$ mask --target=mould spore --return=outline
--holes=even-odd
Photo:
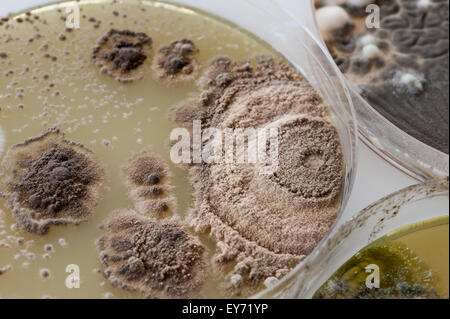
[[[40,277],[43,279],[48,279],[50,276],[50,270],[46,268],[42,268],[41,270],[40,268]]]
[[[54,248],[53,245],[49,244],[45,244],[43,248],[45,250],[43,251],[50,252],[54,252]]]
[[[11,270],[12,270],[12,266],[10,265],[5,265],[7,266],[0,267],[0,275],[2,275]]]
[[[338,6],[326,6],[319,8],[316,12],[316,19],[318,23],[321,32],[322,32],[328,36],[330,34],[334,31],[344,28],[347,24],[351,22],[350,18],[346,11],[342,8]]]

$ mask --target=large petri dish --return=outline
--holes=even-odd
[[[221,18],[254,35],[271,46],[291,63],[302,73],[321,95],[329,107],[333,122],[339,134],[344,156],[345,168],[345,181],[342,193],[340,212],[332,229],[339,223],[352,190],[357,164],[357,131],[355,115],[350,94],[343,77],[336,66],[332,63],[322,46],[309,31],[288,17],[282,9],[277,6],[271,7],[274,3],[270,1],[237,1],[219,2],[187,0],[188,1],[161,1],[172,4],[203,11]],[[45,0],[41,4],[48,4]]]

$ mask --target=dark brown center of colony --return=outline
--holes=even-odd
[[[138,67],[145,61],[146,57],[142,50],[131,47],[123,47],[121,48],[114,48],[110,50],[107,50],[102,53],[102,56],[105,60],[113,62],[116,68],[120,68],[122,73],[126,73]]]
[[[128,30],[120,31],[112,29],[103,37],[99,41],[93,52],[93,58],[96,59],[98,57],[114,64],[115,69],[120,69],[121,73],[128,73],[143,64],[147,57],[147,56],[144,50],[144,46],[152,47],[152,39],[144,33],[137,33]]]
[[[333,199],[337,196],[342,184],[342,157],[337,130],[332,126],[328,125],[323,121],[304,118],[293,121],[281,128],[281,139],[279,149],[279,168],[272,178],[277,183],[291,192],[305,198],[319,198],[328,197]]]
[[[38,158],[25,161],[24,165],[26,168],[18,183],[13,185],[13,189],[19,192],[22,201],[27,205],[34,210],[42,212],[47,215],[54,216],[67,207],[70,207],[72,212],[83,214],[81,201],[88,195],[88,186],[96,180],[95,174],[88,169],[88,162],[84,155],[80,154],[69,148],[54,145],[49,149],[41,154]]]
[[[159,66],[163,69],[167,75],[175,75],[183,71],[183,72],[187,74],[192,73],[193,69],[190,67],[191,61],[190,56],[196,52],[196,48],[194,43],[190,40],[186,39],[181,40],[172,42],[171,44],[163,47],[159,51],[162,55],[158,62]]]

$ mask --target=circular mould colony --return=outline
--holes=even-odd
[[[98,41],[92,52],[92,58],[103,73],[113,77],[120,82],[131,82],[143,77],[145,66],[145,61],[151,56],[152,50],[152,39],[143,32],[135,32],[128,30],[120,30],[112,29],[102,36]]]
[[[190,234],[177,222],[173,220],[158,222],[148,217],[143,216],[136,212],[123,210],[114,212],[102,227],[106,234],[97,241],[100,251],[101,262],[106,268],[102,273],[112,285],[127,290],[138,290],[146,297],[153,298],[181,298],[186,297],[198,290],[204,282],[205,274],[204,248],[200,242]]]
[[[218,251],[215,256],[215,263],[219,268],[231,262],[236,265],[231,275],[234,285],[247,283],[260,284],[270,277],[279,279],[311,252],[331,227],[339,211],[344,172],[343,159],[339,137],[335,128],[330,122],[327,107],[317,93],[300,74],[284,63],[268,57],[256,57],[256,66],[250,62],[238,64],[225,57],[216,58],[199,81],[203,91],[200,95],[174,110],[173,120],[191,130],[193,120],[200,121],[203,129],[214,127],[223,130],[253,128],[257,129],[278,128],[279,135],[278,170],[270,173],[261,173],[261,163],[218,163],[191,165],[191,172],[196,193],[195,207],[191,213],[191,225],[199,232],[210,231],[210,235],[217,241]]]
[[[56,127],[46,131],[40,136],[28,139],[24,142],[13,146],[9,149],[2,162],[2,173],[0,177],[0,183],[1,195],[7,199],[7,204],[23,230],[41,235],[48,232],[50,225],[77,224],[87,220],[99,199],[99,191],[104,178],[104,172],[93,153],[80,144],[64,139],[64,135]]]
[[[173,197],[168,194],[172,188],[168,181],[168,167],[161,158],[151,155],[146,152],[141,152],[130,159],[128,163],[123,170],[126,185],[130,192],[130,196],[136,203],[137,210],[143,214],[158,215],[175,210],[175,201]]]
[[[280,130],[279,143],[279,167],[277,172],[270,176],[271,179],[283,188],[306,199],[329,201],[335,199],[339,194],[342,181],[342,156],[335,156],[341,152],[339,138],[336,129],[324,121],[300,116],[292,116],[289,118],[282,118],[273,124],[278,126]]]
[[[404,0],[326,1],[321,0],[315,2],[317,22],[330,52],[337,64],[351,82],[357,86],[361,94],[375,109],[401,129],[421,141],[445,153],[449,153],[449,93],[449,2],[434,0]],[[379,9],[380,27],[371,27],[373,11],[366,12],[367,4],[375,4]]]
[[[49,278],[51,274],[50,270],[46,268],[41,268],[43,269],[40,269],[39,273],[41,278],[43,279],[47,279]]]
[[[186,39],[182,39],[173,42],[160,48],[154,62],[154,69],[156,70],[158,78],[170,82],[176,82],[192,80],[195,76],[199,66],[195,56],[199,52],[193,41]]]

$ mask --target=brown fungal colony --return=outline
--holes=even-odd
[[[202,285],[205,279],[206,265],[204,258],[205,247],[175,218],[155,219],[151,216],[160,217],[162,213],[169,211],[174,206],[174,201],[170,194],[171,187],[168,182],[168,168],[163,160],[146,152],[142,152],[132,157],[124,168],[125,182],[130,192],[130,196],[136,203],[137,211],[129,210],[121,210],[114,212],[101,227],[106,234],[97,241],[100,251],[100,260],[105,267],[103,274],[111,284],[125,290],[137,290],[146,297],[155,298],[179,298],[188,296],[197,291]]]
[[[28,139],[24,142],[11,147],[5,156],[2,163],[2,172],[0,176],[1,196],[7,198],[7,203],[22,229],[29,232],[42,235],[48,232],[51,225],[78,224],[87,220],[99,199],[99,191],[105,174],[93,154],[82,145],[64,139],[64,135],[57,129],[53,127],[40,136]]]
[[[186,39],[182,39],[173,42],[160,48],[154,62],[154,69],[156,70],[158,78],[173,82],[189,80],[193,78],[198,68],[198,63],[194,56],[199,52],[193,41]]]
[[[101,261],[106,268],[102,273],[112,285],[127,290],[138,290],[146,297],[153,298],[180,298],[185,297],[198,290],[204,281],[205,273],[204,248],[200,242],[192,236],[177,222],[172,220],[159,222],[133,211],[115,211],[102,227],[106,234],[98,240],[98,245],[101,251],[100,256]]]
[[[250,62],[238,64],[225,57],[221,57],[214,60],[200,81],[203,92],[196,98],[176,109],[173,115],[174,121],[192,130],[192,120],[201,121],[202,128],[234,129],[278,127],[279,136],[278,169],[271,174],[260,174],[259,164],[219,163],[192,165],[190,169],[196,193],[195,207],[191,213],[191,225],[199,232],[208,232],[217,241],[218,251],[215,256],[215,264],[220,268],[232,261],[235,265],[231,280],[237,285],[248,283],[258,284],[269,278],[281,278],[296,264],[312,251],[330,228],[339,211],[341,189],[343,182],[343,158],[338,133],[329,120],[327,108],[318,94],[299,74],[286,64],[269,57],[257,57],[255,66]]]
[[[92,58],[103,73],[113,77],[120,82],[131,82],[134,80],[142,78],[144,71],[142,70],[144,62],[150,57],[152,50],[152,39],[143,32],[135,32],[128,30],[121,30],[111,29],[107,34],[100,38],[92,52]]]
[[[168,169],[163,160],[146,152],[143,152],[131,158],[128,164],[124,167],[123,171],[125,176],[125,182],[130,192],[130,197],[135,201],[137,210],[143,214],[158,215],[174,210],[175,202],[173,198],[169,193],[172,188],[168,181]]]
[[[404,131],[423,142],[439,150],[448,154],[449,150],[448,138],[449,132],[449,94],[449,2],[434,0],[373,0],[359,1],[337,0],[328,1],[316,0],[316,14],[318,25],[323,35],[329,50],[337,64],[351,82],[358,86],[361,94],[376,110]],[[365,11],[368,4],[376,5],[379,10],[379,26],[374,26],[371,10]]]

